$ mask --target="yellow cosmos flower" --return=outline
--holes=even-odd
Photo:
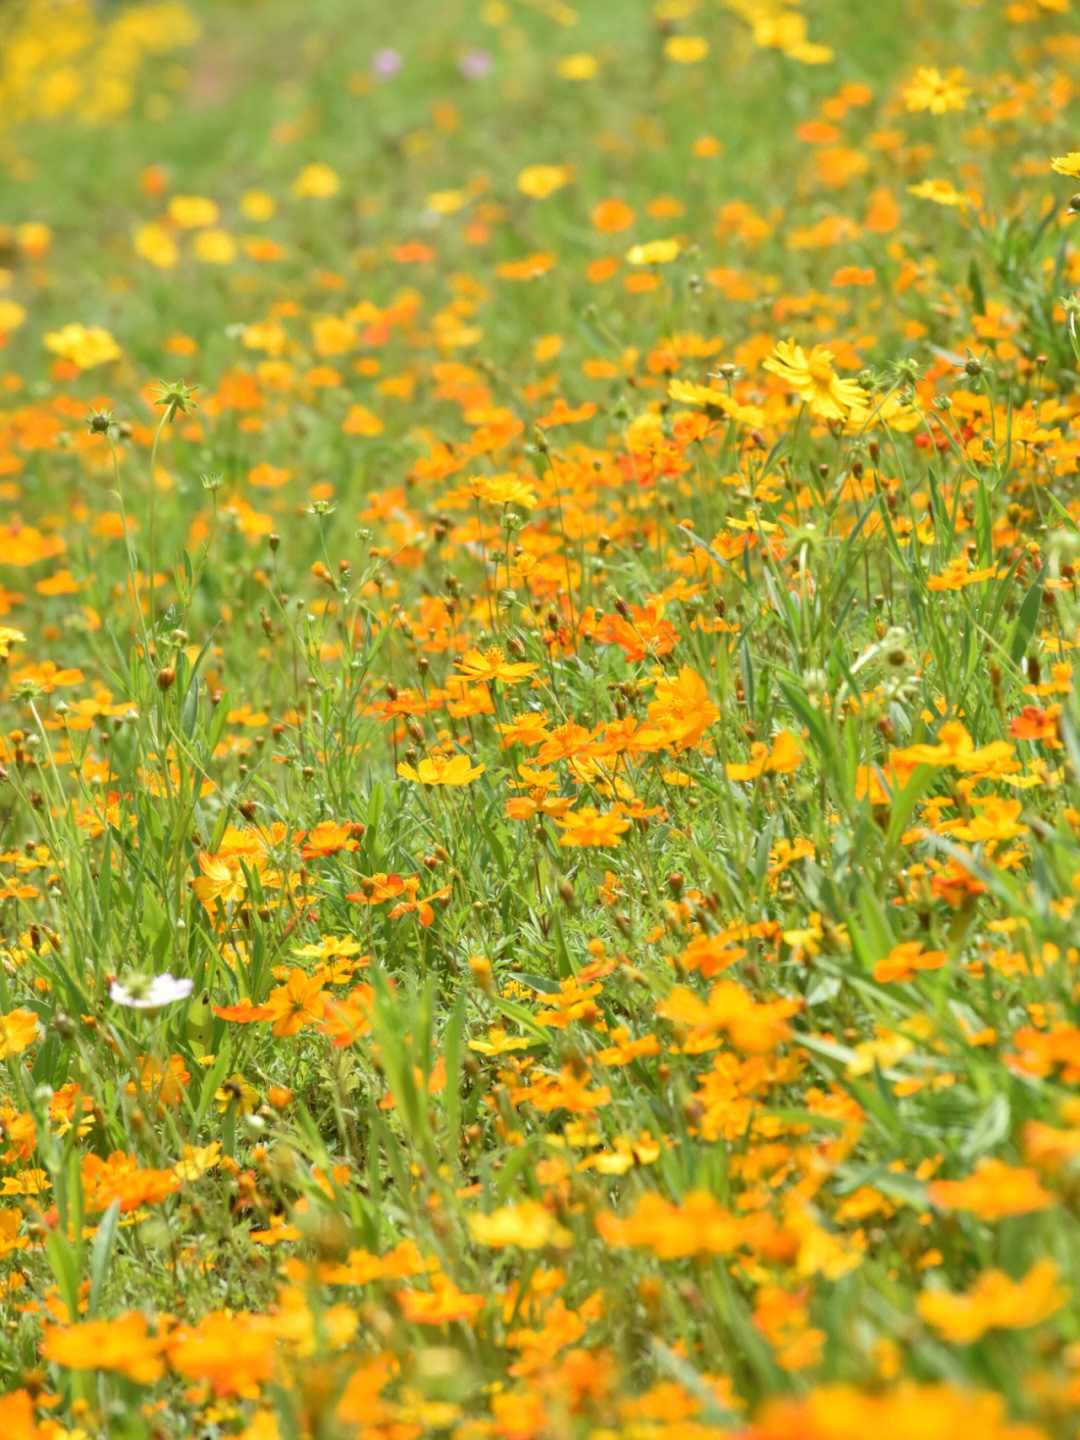
[[[559,165],[532,165],[522,170],[518,177],[517,184],[520,192],[534,199],[544,199],[567,185],[573,176],[570,167]]]
[[[535,1250],[550,1246],[567,1249],[572,1243],[572,1236],[543,1204],[537,1201],[524,1201],[519,1204],[508,1206],[487,1215],[473,1214],[468,1217],[468,1224],[473,1237],[478,1243],[491,1248],[499,1249],[514,1245],[522,1249]]]
[[[971,202],[969,197],[956,189],[949,181],[942,179],[928,179],[916,185],[908,186],[908,193],[919,198],[925,198],[944,206],[965,209],[969,207]]]
[[[462,786],[469,783],[484,771],[486,765],[472,766],[468,757],[461,754],[450,756],[440,752],[422,759],[416,768],[404,762],[398,764],[397,773],[400,777],[427,785]]]
[[[121,352],[112,336],[104,329],[97,327],[88,328],[73,322],[57,331],[47,333],[44,338],[45,347],[59,357],[73,363],[82,371],[120,358]]]
[[[951,110],[963,110],[972,88],[963,84],[965,77],[963,69],[955,68],[944,76],[934,67],[920,67],[902,92],[908,112],[928,110],[933,114],[943,114]]]
[[[214,225],[219,217],[219,208],[215,202],[206,197],[177,195],[171,198],[168,205],[168,213],[171,220],[180,228],[193,229]]]
[[[840,380],[832,364],[832,352],[821,345],[815,345],[809,355],[792,340],[778,343],[773,355],[763,362],[763,368],[776,374],[793,389],[815,414],[825,419],[845,420],[852,410],[864,404],[864,393],[854,380]]]

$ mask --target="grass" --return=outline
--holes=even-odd
[[[1056,1440],[1076,1433],[1080,1128],[1075,912],[1080,871],[1075,322],[1073,18],[1053,5],[869,5],[457,3],[365,12],[343,4],[9,4],[0,20],[0,489],[6,509],[0,581],[0,1433],[17,1437],[591,1440],[843,1440],[857,1432]]]

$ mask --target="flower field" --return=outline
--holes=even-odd
[[[1045,1440],[1080,1436],[1080,395],[1080,7],[1067,0],[617,0],[413,0],[396,8],[292,0],[0,1],[0,1440]]]

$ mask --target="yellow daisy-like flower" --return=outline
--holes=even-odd
[[[1052,170],[1073,179],[1080,179],[1080,151],[1076,152],[1070,152],[1065,156],[1052,159],[1051,164]]]
[[[832,365],[833,353],[821,345],[815,345],[809,355],[792,340],[778,343],[772,356],[764,362],[764,368],[776,374],[794,390],[815,415],[827,420],[847,418],[851,411],[864,405],[866,396],[856,381],[840,379]]]
[[[472,766],[468,756],[460,754],[451,756],[439,753],[421,759],[416,767],[403,762],[398,765],[397,773],[400,777],[427,785],[462,786],[469,783],[484,771],[485,765]]]
[[[943,114],[951,110],[963,110],[972,88],[964,84],[965,75],[963,69],[955,68],[944,76],[934,67],[920,67],[903,91],[903,97],[908,111],[928,110],[933,114]]]
[[[104,329],[97,327],[88,328],[76,323],[65,325],[61,330],[47,333],[44,338],[46,348],[61,358],[72,362],[82,371],[120,358],[121,352],[112,336]]]
[[[969,207],[971,202],[969,197],[956,189],[949,181],[942,179],[929,179],[909,187],[907,192],[919,198],[925,198],[944,206],[965,209]]]
[[[534,199],[544,199],[566,185],[572,178],[572,172],[568,166],[539,164],[526,167],[518,176],[517,185],[520,192]]]

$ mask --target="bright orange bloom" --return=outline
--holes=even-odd
[[[653,701],[648,707],[648,720],[663,735],[665,743],[679,752],[700,744],[705,732],[719,717],[719,709],[708,697],[704,681],[691,668],[683,666],[675,679],[662,678],[656,684]]]
[[[0,1016],[0,1060],[20,1053],[28,1047],[40,1034],[40,1022],[35,1012],[25,1009],[17,1009]]]
[[[511,663],[506,661],[501,647],[493,646],[483,652],[474,648],[467,650],[457,664],[457,673],[473,681],[499,681],[505,684],[516,684],[536,670],[538,665],[531,663]]]
[[[217,1395],[255,1396],[260,1385],[273,1374],[275,1337],[269,1317],[248,1313],[229,1314],[216,1312],[207,1315],[195,1327],[181,1327],[167,1337],[165,1347],[171,1366],[190,1379],[208,1379]]]
[[[156,1203],[178,1190],[180,1182],[171,1170],[141,1169],[133,1157],[116,1150],[106,1160],[91,1152],[82,1159],[82,1180],[87,1211],[103,1212],[118,1200],[122,1212],[126,1213],[147,1204]]]
[[[890,765],[902,771],[910,771],[920,764],[955,768],[966,773],[974,772],[998,774],[1012,772],[1020,767],[1014,759],[1014,747],[1003,741],[996,741],[976,750],[970,735],[959,721],[951,721],[941,726],[938,745],[920,744],[890,753]]]
[[[163,1339],[148,1335],[146,1317],[141,1311],[131,1311],[111,1319],[85,1321],[65,1328],[49,1325],[43,1326],[42,1356],[69,1369],[97,1369],[115,1371],[140,1384],[151,1384],[163,1375],[165,1367],[161,1357]]]
[[[484,1295],[464,1293],[444,1275],[437,1272],[431,1276],[432,1291],[399,1291],[394,1295],[406,1320],[427,1325],[441,1325],[456,1321],[472,1322],[486,1304]]]
[[[675,986],[656,1007],[656,1015],[688,1029],[684,1047],[686,1053],[694,1053],[713,1048],[720,1034],[726,1034],[732,1046],[743,1053],[760,1054],[769,1052],[786,1039],[791,1031],[787,1019],[802,1008],[802,1001],[795,999],[782,999],[757,1003],[743,986],[734,981],[722,980],[712,987],[706,1003],[687,987]]]
[[[947,954],[943,951],[925,951],[919,941],[909,941],[895,945],[886,958],[876,963],[873,972],[873,978],[880,983],[911,980],[918,972],[938,970],[947,963]]]
[[[1033,1169],[1011,1166],[998,1158],[985,1158],[969,1178],[960,1181],[939,1180],[931,1182],[927,1190],[929,1202],[939,1208],[971,1211],[982,1219],[992,1221],[1008,1215],[1024,1214],[1046,1208],[1055,1203],[1055,1197],[1042,1187]]]
[[[559,843],[565,847],[613,846],[619,844],[621,835],[629,829],[631,822],[615,809],[600,812],[595,807],[585,806],[576,811],[569,811],[555,821],[563,830]]]
[[[265,1012],[265,1018],[273,1019],[272,1035],[287,1036],[296,1034],[307,1024],[315,1023],[323,1017],[328,996],[318,976],[310,976],[301,969],[293,969],[284,984],[271,991],[261,1009]]]
[[[792,773],[803,760],[803,752],[788,730],[781,730],[774,739],[771,748],[760,742],[755,742],[751,748],[751,760],[745,764],[729,764],[725,767],[728,778],[743,781],[756,778],[764,773]]]
[[[957,1294],[944,1290],[925,1290],[918,1296],[917,1309],[921,1317],[948,1340],[957,1344],[970,1344],[992,1329],[1022,1329],[1041,1323],[1062,1308],[1069,1296],[1069,1290],[1058,1283],[1059,1273],[1053,1260],[1045,1259],[1036,1262],[1022,1279],[1014,1282],[1000,1270],[985,1271],[967,1294]]]
[[[653,602],[644,607],[629,605],[625,616],[621,614],[605,615],[597,627],[594,638],[600,643],[614,643],[622,649],[628,661],[638,662],[650,655],[658,658],[671,652],[677,643],[677,632],[671,622],[663,619],[664,604]]]

